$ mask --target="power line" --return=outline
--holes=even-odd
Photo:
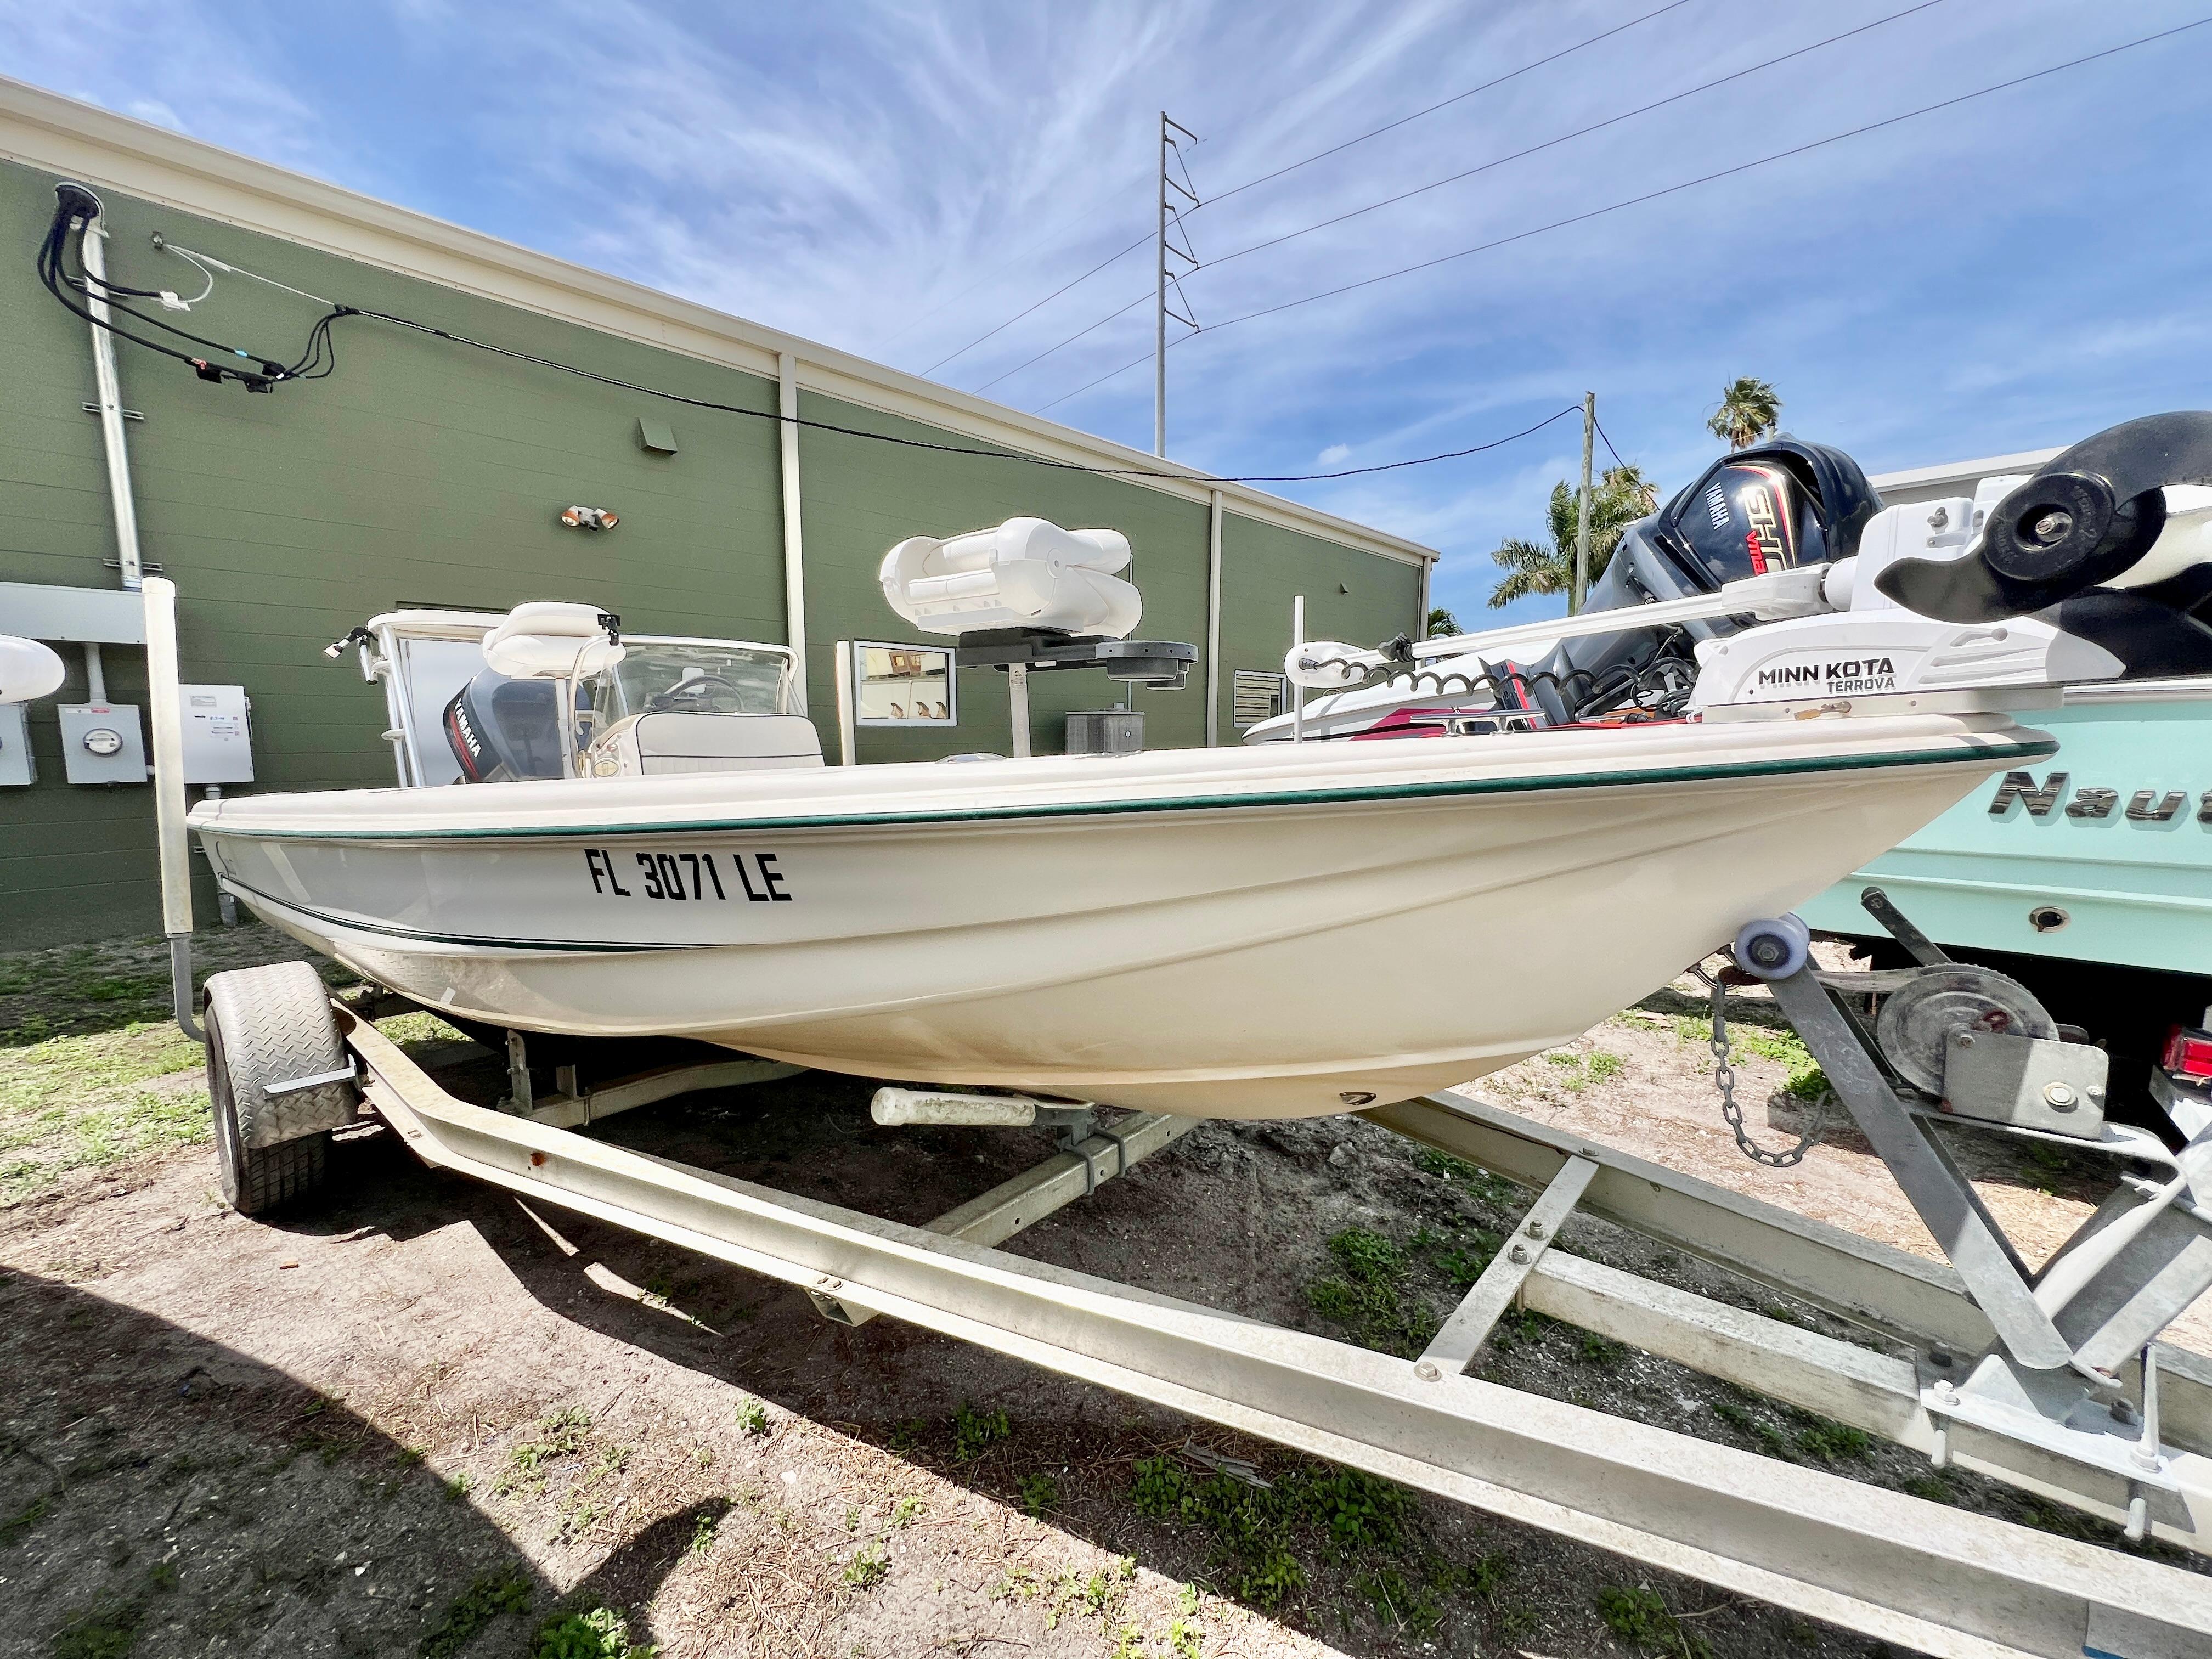
[[[1789,149],[1469,247],[1340,286],[1243,313],[1211,325],[1206,332],[1212,336],[1229,327],[1334,297],[1595,219],[1972,101],[2212,24],[2212,15],[2154,33]],[[1114,378],[1148,359],[1140,357],[1038,409],[1037,413]]]
[[[1616,466],[1625,467],[1628,465],[1621,456],[1605,431],[1601,422],[1596,421],[1593,414],[1593,423],[1600,437],[1605,444],[1607,451],[1612,456]]]
[[[1652,112],[1942,3],[1942,0],[1922,0],[1903,10],[1634,108],[1414,188],[1204,262],[1208,270],[1416,197]],[[1141,296],[973,389],[980,394],[1132,310],[1146,296]],[[1210,198],[1212,205],[1236,191]],[[1065,398],[1042,406],[1049,409]]]
[[[1491,80],[1292,163],[1224,191],[1210,200],[1217,202],[1236,196],[1461,101],[1591,46],[1687,3],[1689,0],[1670,0],[1668,3]],[[1146,234],[1075,278],[921,372],[928,374],[952,362],[1114,264],[1153,239],[1152,233]],[[979,392],[1020,370],[1017,368],[975,389]],[[1133,301],[1100,322],[1112,320],[1139,301]],[[1086,328],[1060,344],[1069,343],[1091,330]]]
[[[1671,0],[1669,3],[1432,105],[1224,191],[1211,199],[1216,203],[1279,178],[1530,72],[1565,58],[1679,8],[1688,0]]]
[[[1278,235],[1206,262],[1210,269],[1399,203],[1657,110],[1933,8],[1944,0],[1923,0],[1906,9],[1554,137],[1303,228]]]
[[[1214,475],[1143,467],[1103,467],[1012,451],[932,442],[697,398],[601,374],[570,363],[495,344],[400,315],[325,301],[233,263],[219,268],[331,307],[309,332],[315,347],[310,357],[290,368],[267,362],[268,376],[222,369],[223,378],[246,380],[261,392],[289,380],[324,378],[337,366],[326,343],[331,325],[351,317],[374,320],[498,356],[551,369],[592,382],[693,407],[934,453],[1017,461],[1054,470],[1122,477],[1224,483],[1281,483],[1319,481],[1430,464],[1482,453],[1530,434],[1573,410],[1566,409],[1528,428],[1467,449],[1333,472],[1291,475]],[[80,231],[100,210],[96,199],[79,187],[65,185],[36,260],[50,288],[86,294],[85,278],[68,266],[66,240],[73,228]],[[188,364],[207,379],[210,366],[161,343],[143,338],[74,303],[64,291],[54,296],[73,313],[109,332]],[[94,280],[106,303],[120,309],[119,296],[139,291]],[[180,256],[198,266],[190,250],[171,248]],[[255,355],[225,347],[243,359]]]

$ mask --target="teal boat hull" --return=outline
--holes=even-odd
[[[2212,678],[2073,688],[2061,709],[2035,711],[2033,720],[2060,740],[2060,751],[2033,771],[1993,780],[1922,830],[1798,910],[1814,929],[1862,938],[1881,934],[1859,902],[1863,888],[1876,884],[1934,941],[1958,949],[2212,976]]]

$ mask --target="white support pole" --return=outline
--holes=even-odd
[[[1206,747],[1218,746],[1220,624],[1223,532],[1223,494],[1217,489],[1210,493],[1206,651],[1206,675],[1205,709]]]
[[[190,940],[194,927],[182,744],[182,721],[173,582],[153,576],[143,581],[149,708],[153,748],[153,778],[163,927],[169,941],[176,1018],[187,1036],[204,1042],[204,1036],[194,1020]]]
[[[781,459],[781,494],[787,615],[787,641],[795,657],[795,713],[807,713],[807,639],[805,613],[798,392],[795,356],[788,352],[779,355],[779,425]]]
[[[90,314],[96,392],[117,542],[120,586],[128,590],[140,590],[143,580],[142,557],[130,475],[124,411],[107,305],[99,295],[99,283],[105,278],[104,252],[106,233],[99,217],[86,222],[82,240],[82,260],[87,275],[93,279],[86,308]]]
[[[841,639],[836,645],[835,680],[841,766],[858,765],[856,715],[853,643]]]
[[[1031,757],[1030,716],[1027,679],[1029,665],[1017,662],[1007,668],[1012,753],[1014,758]]]
[[[1418,600],[1419,621],[1414,633],[1417,639],[1425,640],[1430,635],[1430,619],[1432,610],[1432,580],[1435,561],[1425,557],[1420,562]]]
[[[1293,650],[1305,643],[1305,598],[1301,592],[1293,598],[1292,638],[1291,644]],[[1303,743],[1303,717],[1305,697],[1304,686],[1294,682],[1291,686],[1294,743]]]

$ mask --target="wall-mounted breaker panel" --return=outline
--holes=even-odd
[[[252,782],[254,778],[250,724],[251,702],[242,685],[183,684],[179,687],[183,715],[182,749],[185,781],[191,786]]]

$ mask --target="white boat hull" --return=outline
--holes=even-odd
[[[2047,752],[2047,740],[1996,717],[1911,716],[764,774],[231,799],[198,809],[193,821],[223,883],[259,915],[372,979],[431,1006],[512,1028],[603,1036],[681,1035],[807,1066],[920,1083],[1011,1087],[1167,1113],[1244,1118],[1318,1116],[1466,1081],[1571,1039],[1727,940],[1742,921],[1787,909],[1935,817],[1991,773]]]

